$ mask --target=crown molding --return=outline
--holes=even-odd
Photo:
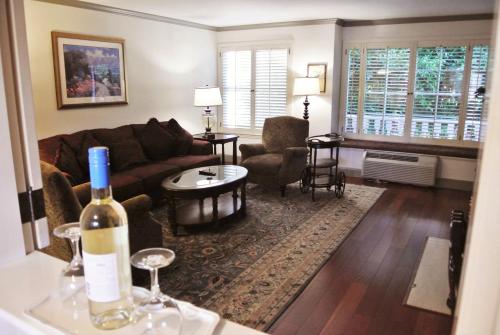
[[[240,25],[230,26],[216,27],[216,31],[220,32],[224,31],[245,30],[255,29],[272,28],[282,27],[301,26],[311,25],[334,24],[340,24],[343,20],[332,18],[327,19],[302,20],[295,21],[291,21],[268,23],[256,24]]]
[[[384,19],[374,20],[342,20],[342,26],[347,27],[369,26],[380,25],[404,24],[415,23],[447,22],[456,21],[463,21],[486,20],[490,20],[494,19],[494,13],[481,13],[479,14],[460,15],[440,16],[417,17],[399,18]]]
[[[217,27],[174,18],[115,7],[78,0],[32,0],[36,1],[79,8],[104,12],[162,22],[194,28],[219,32],[241,30],[272,28],[313,25],[334,24],[345,27],[352,27],[382,25],[418,23],[443,22],[460,21],[487,20],[491,20],[495,17],[493,13],[487,13],[464,15],[436,16],[400,18],[396,18],[373,20],[348,20],[333,18],[291,21],[268,23],[227,26]]]
[[[67,6],[110,13],[115,14],[128,16],[161,22],[184,26],[188,27],[201,29],[215,31],[218,29],[212,26],[206,25],[184,20],[178,19],[136,11],[119,8],[105,5],[76,0],[33,0],[36,1]]]

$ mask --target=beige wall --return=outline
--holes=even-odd
[[[112,127],[130,123],[143,123],[153,116],[163,120],[173,117],[179,120],[182,126],[193,132],[202,130],[201,110],[193,106],[193,89],[198,86],[216,84],[216,36],[215,32],[131,17],[29,0],[25,0],[28,41],[32,76],[38,138],[43,138],[56,134],[98,127]],[[50,34],[53,30],[124,38],[129,104],[124,106],[58,110],[56,104],[51,38]]]

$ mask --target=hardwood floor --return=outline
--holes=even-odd
[[[281,316],[270,329],[271,333],[280,335],[291,334],[323,335],[344,334],[450,334],[453,318],[409,307],[402,304],[427,236],[448,238],[449,230],[449,216],[452,209],[466,209],[469,202],[470,192],[425,188],[393,184],[375,184],[352,178],[349,182],[385,187],[388,189],[367,215],[316,275],[300,295]]]

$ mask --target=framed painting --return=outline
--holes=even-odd
[[[70,108],[117,104],[127,104],[127,91],[125,75],[124,43],[123,39],[58,32],[52,31],[52,38],[56,91],[58,108]]]
[[[307,69],[307,76],[310,77],[318,77],[320,80],[320,91],[321,93],[325,93],[326,89],[326,76],[327,64],[325,63],[309,63]]]

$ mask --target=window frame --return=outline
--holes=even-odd
[[[346,107],[348,72],[348,49],[360,49],[361,58],[360,63],[360,79],[358,97],[357,130],[355,134],[345,134],[345,138],[390,142],[465,147],[478,147],[480,142],[463,139],[468,100],[468,91],[470,83],[470,78],[472,55],[472,50],[475,45],[489,45],[491,58],[491,41],[484,38],[476,39],[442,40],[408,41],[348,42],[343,44],[342,59],[341,94],[339,122],[339,129],[344,129],[346,120],[345,111]],[[463,79],[461,91],[459,118],[457,139],[453,140],[445,139],[435,139],[411,137],[411,127],[413,112],[414,95],[417,57],[417,52],[419,47],[437,47],[439,46],[466,46],[466,54]],[[400,136],[383,135],[363,134],[363,113],[365,89],[366,61],[366,49],[371,48],[380,48],[383,47],[405,47],[410,48],[410,64],[409,68],[407,104],[405,112],[404,135]]]
[[[292,88],[293,82],[291,65],[292,52],[291,41],[259,41],[261,42],[241,43],[222,43],[218,45],[217,56],[217,65],[218,85],[221,90],[221,94],[223,94],[222,71],[222,53],[228,51],[251,50],[251,104],[250,108],[251,114],[251,126],[249,129],[243,128],[227,128],[223,127],[222,119],[223,115],[223,107],[219,106],[217,109],[217,131],[221,133],[228,133],[242,135],[256,135],[260,136],[262,133],[262,129],[256,128],[255,125],[255,92],[256,70],[256,61],[255,63],[256,50],[261,49],[288,49],[287,66],[287,82],[286,105],[286,115],[292,115]]]

